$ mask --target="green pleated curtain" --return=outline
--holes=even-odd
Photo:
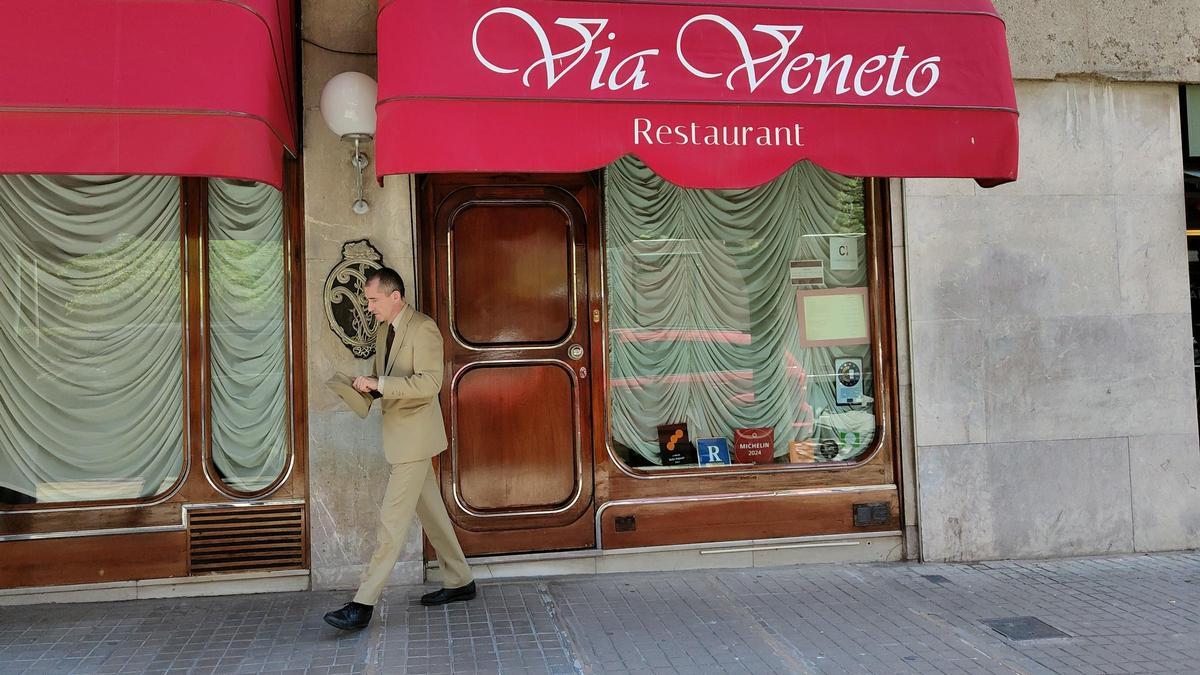
[[[868,344],[807,349],[800,344],[796,291],[789,278],[789,261],[823,260],[826,288],[866,287],[867,269],[862,180],[843,177],[803,162],[768,185],[746,190],[701,190],[680,188],[661,179],[634,157],[611,164],[605,175],[607,273],[609,298],[611,431],[614,442],[658,465],[657,425],[687,422],[691,438],[731,437],[735,428],[774,427],[777,457],[786,455],[788,441],[827,438],[838,441],[836,452],[825,460],[851,461],[867,449],[876,431],[872,404],[849,407],[835,405],[834,361],[840,357],[862,357],[868,393],[872,382]],[[856,238],[858,262],[852,270],[835,270],[829,261],[832,236]]]
[[[283,202],[281,193],[268,185],[241,181],[209,180],[209,291],[212,452],[213,464],[228,485],[239,492],[255,492],[267,487],[284,472],[289,456],[286,378],[285,301],[286,297],[283,248]]]
[[[40,502],[142,497],[159,493],[176,481],[183,468],[184,393],[181,300],[179,179],[162,177],[0,176],[0,486]]]

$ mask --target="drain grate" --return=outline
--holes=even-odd
[[[1070,637],[1070,635],[1034,617],[1013,617],[983,620],[982,623],[1011,640],[1016,641],[1039,640],[1043,639],[1064,638]]]
[[[921,575],[924,579],[934,584],[941,585],[950,583],[949,579],[941,575],[933,574],[928,575]]]

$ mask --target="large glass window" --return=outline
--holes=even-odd
[[[848,463],[864,458],[876,435],[868,263],[863,181],[837,175],[803,163],[767,185],[747,190],[691,190],[669,184],[632,157],[613,163],[606,173],[606,253],[609,307],[610,431],[614,452],[628,465],[650,470],[682,467],[742,465],[747,468]]]
[[[166,492],[180,477],[183,467],[184,407],[185,394],[182,326],[179,179],[160,177],[88,177],[0,176],[0,503],[48,503],[141,498]]]
[[[209,183],[209,228],[208,232],[211,401],[211,459],[220,479],[235,492],[254,493],[269,487],[285,471],[289,444],[286,341],[283,205],[282,194],[266,184],[212,179]]]
[[[233,494],[260,494],[279,482],[291,460],[287,314],[286,233],[282,193],[269,186],[238,181],[139,176],[0,176],[0,506],[88,504],[95,502],[134,502],[165,494],[181,481],[190,457],[199,463],[206,438],[210,473]],[[183,194],[207,195],[207,208],[181,208]]]

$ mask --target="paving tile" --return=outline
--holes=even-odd
[[[508,673],[999,673],[1200,672],[1200,552],[1161,555],[969,564],[817,565],[685,575],[674,572],[481,582],[477,601],[427,609],[415,601],[427,588],[393,588],[384,595],[371,630],[346,635],[326,626],[320,616],[344,600],[344,593],[307,593],[0,608],[0,675],[23,673],[309,673],[333,675],[369,672]],[[981,622],[1031,616],[1065,633],[1067,638],[1008,640]]]

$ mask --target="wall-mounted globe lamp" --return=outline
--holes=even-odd
[[[352,207],[355,214],[362,215],[369,211],[369,205],[364,198],[363,175],[370,161],[361,146],[372,141],[376,130],[376,113],[377,83],[369,76],[356,72],[344,72],[333,77],[325,85],[321,93],[320,104],[321,113],[329,129],[343,140],[354,142],[354,153],[351,164],[357,171],[357,185],[358,197]]]

